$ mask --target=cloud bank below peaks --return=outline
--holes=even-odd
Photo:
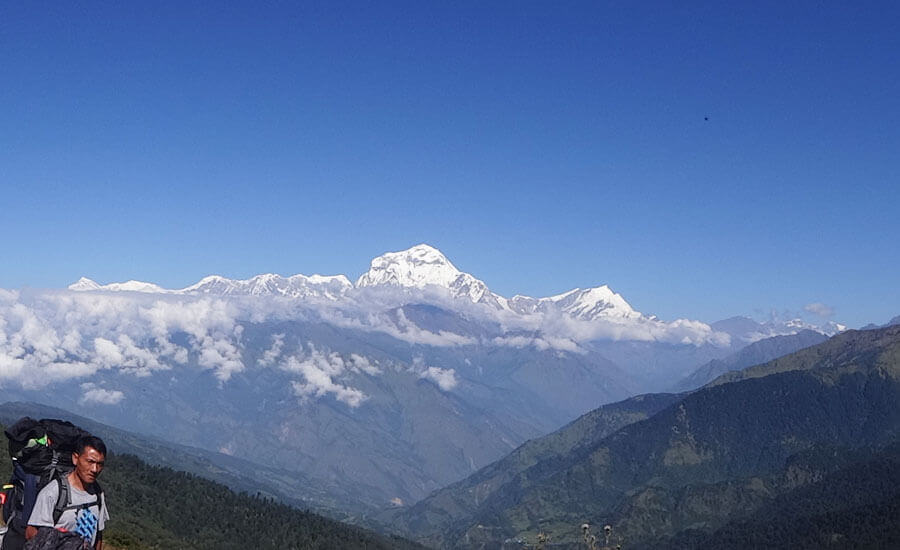
[[[55,382],[88,377],[100,371],[117,371],[139,377],[148,376],[155,371],[171,369],[175,365],[193,364],[199,368],[211,371],[220,383],[227,382],[232,375],[244,369],[241,359],[240,336],[243,328],[237,321],[237,309],[226,301],[219,299],[175,299],[152,296],[114,295],[102,293],[80,293],[64,291],[24,292],[4,292],[0,297],[0,386],[10,383],[33,389]]]
[[[530,313],[519,313],[455,297],[444,289],[433,287],[414,289],[388,286],[363,288],[348,294],[344,300],[295,299],[276,296],[201,296],[129,292],[15,291],[0,290],[0,385],[13,382],[29,389],[68,379],[86,378],[100,371],[113,370],[139,377],[178,366],[188,366],[210,371],[221,384],[244,370],[242,324],[279,320],[327,323],[339,328],[385,334],[407,344],[438,347],[489,346],[529,347],[579,353],[584,343],[594,340],[632,340],[690,344],[728,345],[728,334],[715,332],[705,323],[683,320],[667,323],[650,318],[619,317],[581,320],[552,309]],[[276,337],[255,366],[272,366],[284,343]],[[358,402],[351,394],[342,394],[346,399]],[[325,393],[334,393],[337,388],[328,388]],[[310,394],[311,386],[300,389]]]
[[[400,366],[381,364],[358,353],[334,353],[316,341],[301,345],[281,328],[247,349],[245,325],[268,322],[325,323],[340,329],[383,334],[411,346],[416,358],[415,346],[440,347],[500,346],[585,354],[589,340],[622,339],[698,344],[723,341],[706,324],[688,321],[662,322],[644,317],[579,320],[552,309],[523,314],[456,297],[441,288],[412,289],[388,286],[356,289],[341,300],[300,299],[277,296],[178,295],[141,292],[11,291],[0,289],[0,386],[33,390],[64,381],[79,385],[81,405],[113,406],[127,399],[127,380],[117,387],[115,375],[139,379],[175,369],[191,369],[206,372],[219,387],[249,369],[275,369],[289,375],[288,390],[301,402],[330,398],[355,409],[368,401],[366,378],[384,375],[386,368],[432,383],[443,392],[457,391],[460,381],[457,371],[419,359]]]

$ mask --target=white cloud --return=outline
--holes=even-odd
[[[261,366],[269,366],[275,363],[275,362],[281,354],[284,343],[285,334],[281,333],[282,334],[276,334],[272,336],[272,346],[264,352],[262,357],[256,362]]]
[[[236,345],[229,341],[224,339],[215,339],[211,337],[207,337],[202,340],[199,353],[198,364],[203,367],[213,370],[216,377],[221,383],[227,382],[233,374],[240,372],[244,369],[239,350]]]
[[[124,399],[124,393],[118,390],[107,390],[99,387],[92,383],[85,383],[80,386],[83,392],[79,402],[81,405],[92,403],[108,405],[116,405]]]
[[[577,342],[588,342],[594,340],[610,340],[617,341],[624,340],[688,344],[696,345],[711,344],[715,346],[726,347],[730,342],[730,336],[724,333],[714,331],[710,326],[699,321],[680,319],[670,322],[665,322],[653,319],[607,319],[592,321],[583,321],[561,316],[548,316],[543,324],[541,337],[547,340],[551,338],[562,338]],[[547,341],[552,345],[561,343]]]
[[[814,302],[804,306],[804,310],[808,312],[816,315],[823,318],[827,318],[834,315],[834,309],[826,304],[819,302]]]
[[[577,353],[586,353],[586,351],[570,338],[544,335],[545,336],[527,336],[517,335],[513,336],[496,337],[490,341],[495,345],[518,348],[532,347],[540,351],[551,349],[562,351],[567,351]]]
[[[438,367],[428,366],[419,376],[424,379],[428,379],[436,383],[442,391],[450,391],[458,385],[458,381],[456,377],[455,369],[443,369]]]
[[[117,345],[113,342],[104,338],[98,337],[94,341],[94,346],[96,354],[96,360],[106,366],[114,366],[121,365],[124,361],[124,356],[119,349]]]
[[[569,338],[565,337],[557,337],[549,336],[544,339],[549,347],[556,350],[573,352],[576,353],[585,353],[585,350],[579,347],[578,344]]]
[[[45,291],[0,292],[0,382],[15,383],[27,388],[38,388],[52,382],[89,377],[99,370],[110,369],[145,377],[155,370],[171,368],[173,364],[187,364],[191,355],[195,356],[199,366],[213,370],[217,378],[223,382],[243,368],[240,355],[240,326],[237,321],[238,310],[222,300],[144,296]],[[188,348],[174,344],[171,339],[177,333],[187,334]]]
[[[529,335],[491,335],[485,342],[501,345],[570,352],[583,352],[582,344],[594,340],[631,340],[726,345],[729,337],[698,321],[619,320],[579,321],[557,314],[519,315],[462,300],[455,300],[430,289],[409,291],[370,288],[355,292],[343,302],[250,296],[240,297],[188,296],[123,293],[52,291],[0,291],[0,384],[15,384],[28,388],[39,388],[56,381],[89,378],[102,369],[142,377],[164,369],[197,367],[210,370],[221,385],[250,366],[243,364],[242,323],[281,320],[324,322],[340,328],[382,333],[412,345],[447,347],[479,345],[479,338],[446,330],[426,330],[411,322],[397,305],[404,303],[428,303],[462,312],[466,319]],[[384,366],[358,354],[328,359],[325,363],[307,357],[318,370],[331,377],[333,386],[314,385],[301,391],[314,395],[323,387],[348,402],[356,401],[350,387],[335,378],[347,372],[377,375]],[[270,347],[257,361],[257,366],[267,366],[284,361],[284,335],[275,334]]]
[[[333,309],[324,309],[319,312],[323,320],[337,327],[354,329],[369,332],[379,332],[384,333],[398,340],[415,345],[427,345],[437,347],[450,347],[477,344],[477,339],[448,331],[431,332],[420,328],[408,320],[402,310],[397,310],[397,321],[380,312],[353,311]]]
[[[381,370],[367,358],[354,353],[350,354],[350,361],[352,364],[354,370],[361,371],[373,376],[381,373]]]
[[[526,336],[516,335],[518,336],[511,336],[495,337],[492,341],[493,344],[501,346],[520,348],[528,347],[535,344],[534,343],[535,338]]]
[[[14,290],[8,290],[0,288],[0,304],[6,303],[7,304],[13,303],[17,301],[19,297],[19,292]]]
[[[347,385],[336,382],[335,378],[341,376],[347,368],[347,364],[339,354],[322,352],[310,344],[311,351],[308,356],[302,358],[290,357],[282,367],[286,371],[301,375],[304,380],[292,382],[292,388],[297,396],[307,398],[312,396],[319,397],[331,394],[338,400],[354,408],[358,407],[367,397],[363,392]]]

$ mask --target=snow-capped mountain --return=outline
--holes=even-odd
[[[184,294],[238,295],[264,296],[268,295],[295,298],[320,297],[337,300],[354,287],[344,275],[328,276],[315,275],[309,276],[299,274],[288,277],[284,277],[276,274],[261,274],[245,280],[233,280],[218,276],[209,276],[196,283],[177,292]]]
[[[847,330],[847,326],[833,321],[828,321],[821,325],[814,325],[799,318],[794,318],[783,322],[773,321],[767,324],[773,327],[773,332],[780,328],[783,332],[796,333],[805,330],[810,330],[822,333],[828,336],[834,336],[834,335]]]
[[[357,288],[388,285],[423,289],[429,286],[441,287],[449,290],[452,296],[466,298],[475,303],[482,303],[504,308],[507,300],[492,293],[484,282],[467,273],[460,271],[438,250],[426,244],[421,244],[404,251],[387,253],[372,260],[369,271],[360,276],[356,284]]]
[[[369,270],[359,277],[354,286],[345,275],[328,276],[299,274],[288,277],[272,274],[263,274],[244,280],[236,280],[214,275],[206,277],[197,283],[181,289],[165,289],[155,284],[136,281],[103,285],[84,277],[67,288],[76,291],[127,291],[132,292],[232,296],[239,295],[302,298],[316,297],[337,300],[344,299],[353,288],[392,287],[415,289],[440,288],[447,291],[451,297],[489,306],[496,310],[504,310],[526,315],[558,311],[580,321],[594,321],[600,319],[639,319],[644,316],[632,308],[624,298],[605,285],[586,289],[577,288],[556,296],[537,298],[518,295],[511,299],[493,293],[483,281],[466,272],[461,271],[440,251],[426,244],[420,244],[407,250],[387,253],[373,259]]]
[[[644,317],[641,313],[633,309],[622,296],[612,291],[606,284],[599,287],[584,289],[577,288],[559,295],[543,298],[534,298],[526,296],[518,295],[509,300],[509,307],[514,311],[525,314],[538,313],[545,313],[554,309],[566,314],[575,319],[586,321],[594,321],[602,318],[637,319]]]
[[[82,277],[75,283],[68,286],[68,290],[79,291],[102,291],[125,292],[164,293],[171,293],[175,291],[162,288],[156,284],[133,280],[122,283],[113,283],[105,285],[101,285],[86,277]]]
[[[285,277],[275,274],[261,274],[245,280],[236,280],[214,275],[206,277],[195,284],[182,289],[166,289],[151,283],[136,281],[101,285],[90,279],[83,277],[68,287],[71,291],[84,291],[132,292],[174,294],[183,295],[250,296],[280,296],[294,298],[320,297],[337,300],[354,287],[344,275],[328,276],[315,275],[307,276],[301,274]]]
[[[733,340],[743,344],[778,335],[792,334],[809,329],[831,335],[846,329],[841,325],[831,322],[821,327],[798,320],[760,323],[747,319],[732,319],[709,325],[696,321],[678,320],[668,324],[635,310],[624,298],[606,285],[590,288],[577,288],[558,295],[540,298],[518,295],[508,299],[491,291],[483,281],[459,269],[439,250],[426,244],[420,244],[403,251],[386,253],[373,259],[368,270],[358,278],[355,285],[345,275],[321,276],[261,274],[241,281],[214,275],[206,277],[197,283],[181,289],[166,289],[151,283],[134,281],[101,285],[85,277],[69,286],[69,290],[82,291],[160,293],[184,295],[235,296],[274,296],[299,299],[316,299],[334,302],[338,307],[353,306],[371,289],[401,289],[405,291],[388,299],[400,302],[389,307],[403,306],[406,300],[423,300],[422,292],[443,291],[449,298],[486,307],[485,315],[505,323],[511,319],[528,330],[543,324],[542,317],[558,317],[579,322],[580,340],[602,338],[694,342]],[[605,321],[618,327],[611,331],[584,330],[584,325],[597,326]]]
[[[772,319],[761,323],[746,317],[738,316],[711,323],[710,327],[716,331],[728,334],[735,344],[747,344],[774,337],[797,334],[806,330],[814,331],[829,336],[845,331],[847,327],[841,324],[829,321],[821,325],[813,325],[799,318],[795,318],[786,320]]]

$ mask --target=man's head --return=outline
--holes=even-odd
[[[92,436],[83,436],[78,439],[72,458],[73,464],[75,468],[74,472],[84,485],[92,484],[101,473],[105,463],[106,452],[107,452],[105,444],[100,438]]]

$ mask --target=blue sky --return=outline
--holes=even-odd
[[[179,288],[212,273],[241,278],[264,272],[360,275],[374,256],[426,241],[501,294],[545,295],[606,282],[642,312],[712,321],[733,315],[796,311],[815,301],[834,307],[836,320],[855,326],[899,315],[900,109],[900,5],[893,3],[647,3],[597,2],[426,2],[216,3],[2,3],[0,15],[0,288],[63,287],[83,275],[103,283],[137,278]]]

